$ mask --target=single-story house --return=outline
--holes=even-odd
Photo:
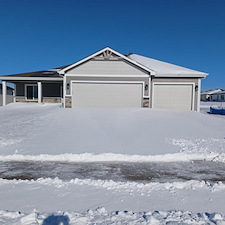
[[[211,95],[218,93],[223,90],[218,88],[216,89],[212,89],[207,91],[201,92],[201,101],[211,101]]]
[[[223,89],[222,91],[215,93],[211,95],[210,96],[210,100],[213,101],[225,102],[225,92]]]
[[[5,104],[8,104],[13,102],[13,98],[14,90],[12,87],[6,86],[6,90],[4,90],[6,93],[6,97],[5,102],[6,100]],[[3,99],[2,95],[3,91],[2,88],[2,84],[0,84],[0,106],[3,106]]]
[[[62,102],[65,108],[90,108],[137,107],[145,107],[178,110],[192,110],[199,111],[200,107],[200,101],[201,79],[207,77],[206,73],[201,72],[175,65],[150,58],[135,54],[130,54],[124,55],[116,51],[109,47],[107,47],[75,63],[65,66],[53,69],[27,73],[8,75],[0,77],[4,86],[8,82],[15,83],[15,102]]]

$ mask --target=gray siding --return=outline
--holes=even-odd
[[[45,97],[61,97],[62,93],[62,83],[42,83],[42,96]],[[27,82],[23,83],[22,82],[20,83],[16,83],[16,91],[15,95],[18,97],[25,97],[25,84],[38,84],[36,83],[31,83]]]
[[[6,104],[12,103],[13,101],[13,95],[7,95],[6,98]],[[0,95],[0,106],[4,105],[3,104],[3,98],[1,93]]]
[[[23,96],[24,98],[25,94],[25,84],[23,83],[16,83],[15,86],[16,86],[15,93],[16,91],[15,95],[18,96]]]
[[[126,61],[122,60],[90,60],[68,71],[67,74],[86,74],[109,75],[139,75],[148,74],[147,72]]]
[[[176,82],[183,83],[188,82],[195,83],[195,85],[198,85],[198,78],[152,78],[152,83],[157,82]],[[198,91],[195,91],[194,106],[194,110],[197,110],[198,98]]]
[[[13,90],[11,88],[7,88],[6,105],[7,104],[14,102],[13,101]],[[4,105],[3,104],[2,88],[3,87],[0,87],[0,106]]]
[[[62,84],[60,83],[43,83],[42,86],[42,93],[43,97],[61,97],[62,89],[61,91],[62,87]]]

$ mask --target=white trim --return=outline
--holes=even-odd
[[[40,82],[38,82],[38,103],[41,103],[42,101],[42,83]]]
[[[108,84],[106,83],[111,84],[109,83],[114,84],[142,84],[142,94],[143,96],[141,97],[145,98],[149,98],[151,96],[148,96],[144,95],[145,91],[145,82],[139,81],[95,81],[79,80],[80,81],[71,80],[70,83],[70,94],[65,96],[72,97],[72,83],[97,83]]]
[[[140,64],[135,61],[132,60],[124,55],[123,55],[120,53],[114,50],[109,47],[107,47],[103,49],[83,59],[65,68],[58,72],[60,74],[65,74],[66,71],[75,67],[80,64],[85,62],[98,55],[108,50],[122,58],[131,63],[139,67],[152,74],[153,75],[156,73],[152,70]]]
[[[13,77],[1,76],[0,79],[2,80],[19,81],[17,80],[21,81],[25,81],[23,82],[30,81],[63,81],[63,78],[57,78],[53,77],[55,78],[39,77]]]
[[[63,108],[66,108],[66,99],[65,101],[66,91],[67,91],[66,88],[66,76],[64,76],[63,79],[63,88],[62,86],[63,90]]]
[[[7,105],[6,104],[6,102],[7,90],[6,81],[2,81],[2,97],[3,99],[2,103],[3,101],[3,106]]]
[[[27,99],[27,86],[38,86],[38,84],[25,84],[25,100],[28,101],[38,102],[38,99]]]
[[[171,85],[169,84],[174,85],[192,85],[192,109],[190,110],[194,111],[195,95],[195,83],[193,82],[153,82],[152,85],[152,108],[154,108],[154,85],[160,85],[158,84],[166,85],[168,84]]]
[[[149,90],[149,108],[151,108],[151,101],[150,97],[151,89],[151,83],[152,85],[151,80],[151,76],[149,76],[149,88],[148,86]]]
[[[147,75],[117,75],[109,74],[105,75],[93,74],[67,74],[64,76],[69,77],[75,77],[73,76],[78,77],[108,77],[112,78],[115,77],[119,78],[118,77],[124,78],[128,77],[126,78],[149,78],[150,75],[145,74]]]
[[[15,104],[16,100],[16,92],[17,94],[16,90],[16,86],[18,85],[14,84],[13,98],[13,101]]]
[[[201,79],[198,79],[198,94],[197,107],[197,112],[200,112],[200,106],[201,92]]]
[[[155,74],[154,77],[169,77],[178,78],[182,77],[182,78],[186,77],[191,78],[189,77],[194,78],[204,78],[209,75],[207,73],[203,73],[195,74],[196,73],[190,74],[178,74],[174,73],[172,74]]]

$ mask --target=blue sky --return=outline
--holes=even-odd
[[[225,0],[219,0],[126,0],[116,0],[110,1],[100,0],[5,0],[0,0],[0,74],[3,75],[47,69],[69,64],[81,59],[107,46],[112,48],[124,54],[131,52],[205,72],[210,74],[202,83],[202,90],[214,88],[225,88]]]

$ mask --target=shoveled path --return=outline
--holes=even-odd
[[[9,179],[18,179],[27,180],[42,178],[53,178],[57,177],[65,181],[76,178],[85,179],[93,179],[121,181],[132,181],[145,183],[150,182],[172,182],[177,181],[200,180],[208,181],[213,183],[219,181],[225,182],[225,164],[223,163],[203,161],[198,161],[183,163],[185,162],[171,162],[167,163],[163,162],[151,163],[152,162],[144,163],[116,162],[74,163],[44,162],[0,162],[0,178]]]

